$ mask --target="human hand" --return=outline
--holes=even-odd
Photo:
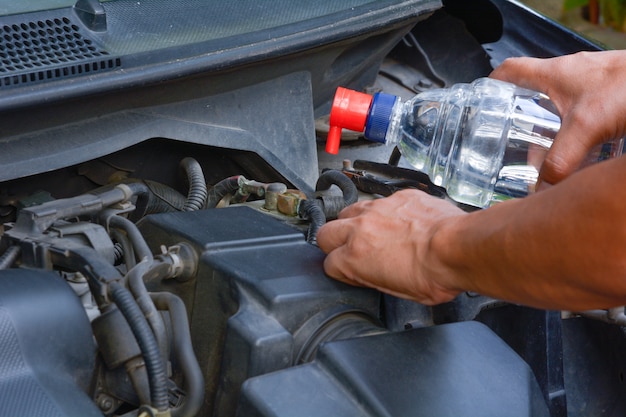
[[[528,58],[510,58],[492,72],[491,77],[511,82],[523,87],[543,92],[549,96],[556,106],[562,118],[561,128],[540,170],[539,181],[550,184],[556,184],[578,169],[593,146],[626,136],[626,55],[626,51],[604,51],[602,52],[585,52],[548,59]]]
[[[343,210],[338,219],[325,224],[317,233],[318,246],[328,254],[323,265],[328,275],[346,283],[367,286],[400,297],[431,305],[452,300],[461,290],[446,280],[432,246],[432,242],[441,225],[466,213],[450,203],[416,190],[402,190],[386,198],[356,203]]]

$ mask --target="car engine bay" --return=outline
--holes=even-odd
[[[338,156],[323,152],[331,96],[338,85],[410,97],[422,91],[485,76],[506,57],[517,55],[551,56],[598,47],[517,3],[503,0],[478,1],[470,7],[464,1],[358,1],[318,14],[293,15],[305,2],[275,2],[267,16],[287,7],[285,20],[247,31],[233,27],[234,16],[198,1],[79,1],[71,7],[0,16],[0,112],[2,118],[0,172],[0,416],[8,416],[408,416],[618,416],[626,410],[624,309],[586,312],[541,311],[468,292],[443,305],[429,307],[330,279],[323,271],[324,255],[314,241],[317,229],[358,199],[380,198],[403,188],[416,188],[448,200],[445,190],[432,184],[426,176],[405,166],[397,150],[365,141],[347,131]],[[245,2],[252,16],[264,13],[257,2]],[[169,16],[171,24],[162,36],[156,29]]]

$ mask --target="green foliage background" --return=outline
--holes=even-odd
[[[586,6],[589,4],[589,0],[564,0],[564,5],[563,7],[564,11],[568,11],[572,9],[581,7]]]
[[[602,22],[605,25],[621,31],[626,31],[626,0],[598,0]],[[589,0],[564,0],[563,6],[563,10],[567,11],[589,5]]]

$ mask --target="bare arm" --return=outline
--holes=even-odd
[[[319,231],[318,242],[321,248],[329,254],[324,264],[328,274],[345,282],[375,287],[385,292],[427,304],[435,304],[448,301],[462,291],[474,291],[500,299],[542,308],[578,310],[607,307],[626,304],[626,228],[624,203],[626,196],[626,165],[626,160],[620,159],[603,163],[583,170],[556,186],[527,198],[502,203],[488,209],[467,214],[448,203],[414,190],[401,191],[388,198],[357,204],[344,211],[339,220],[330,222]]]
[[[557,105],[562,117],[562,127],[540,173],[540,178],[545,182],[556,185],[527,198],[505,202],[485,210],[467,214],[452,205],[417,191],[409,190],[397,193],[388,198],[357,204],[344,210],[339,219],[322,227],[318,235],[318,244],[328,254],[324,266],[329,275],[346,282],[370,286],[395,295],[427,304],[435,304],[451,300],[461,291],[474,291],[501,299],[543,308],[579,310],[626,305],[626,166],[626,157],[604,162],[575,172],[593,145],[626,135],[626,50],[578,54],[551,59],[518,58],[507,60],[491,76],[547,93]]]
[[[571,176],[558,185],[525,199],[513,201],[442,224],[433,252],[444,259],[455,286],[511,301],[543,308],[579,310],[608,307],[626,304],[626,211],[623,204],[626,193],[622,185],[626,179],[626,160],[622,158],[593,166]]]

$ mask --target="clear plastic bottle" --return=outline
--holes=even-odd
[[[553,140],[560,127],[560,118],[553,104],[546,95],[494,79],[481,78],[469,84],[455,84],[449,88],[426,91],[403,103],[397,96],[380,93],[373,96],[341,88],[337,90],[331,113],[327,152],[337,153],[342,128],[365,132],[367,139],[397,146],[406,160],[417,169],[427,174],[435,185],[445,187],[451,198],[459,202],[479,207],[487,207],[498,201],[525,196],[533,192],[538,176],[538,171]],[[623,144],[621,139],[596,148],[588,157],[585,165],[621,154]]]

